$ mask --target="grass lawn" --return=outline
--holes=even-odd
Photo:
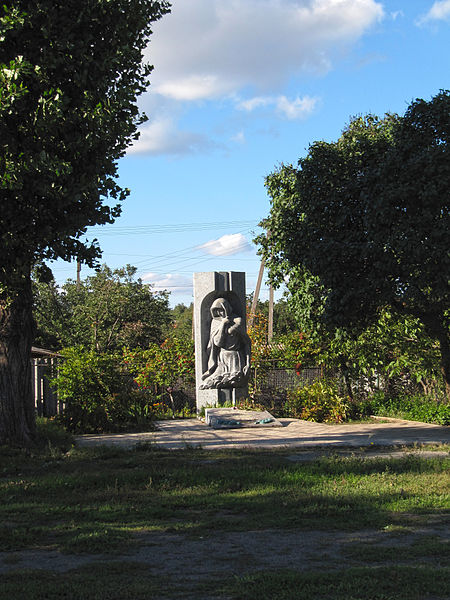
[[[414,456],[401,459],[327,457],[310,462],[296,462],[289,459],[293,451],[205,451],[200,449],[164,452],[149,446],[130,451],[116,449],[72,450],[65,455],[55,451],[33,455],[4,448],[0,449],[0,568],[2,580],[0,599],[146,599],[151,598],[242,599],[413,600],[442,600],[450,598],[450,495],[449,458],[421,458]]]

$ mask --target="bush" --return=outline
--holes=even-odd
[[[194,345],[191,338],[170,336],[161,345],[153,343],[146,349],[123,350],[123,360],[128,370],[133,376],[136,383],[139,387],[145,389],[149,388],[158,389],[160,393],[166,393],[167,388],[175,388],[181,381],[185,386],[193,383],[195,379],[195,368]]]
[[[338,423],[344,421],[350,412],[350,404],[348,400],[339,395],[337,384],[329,380],[318,380],[311,384],[288,391],[287,395],[288,399],[285,405],[285,412],[288,417],[298,418],[311,421],[331,423]]]
[[[147,349],[124,349],[123,360],[128,372],[132,376],[139,391],[151,393],[153,400],[153,408],[158,419],[190,416],[196,411],[191,400],[184,392],[185,389],[191,387],[195,380],[195,369],[194,346],[193,341],[188,337],[171,335],[161,344],[150,344]]]
[[[381,392],[377,392],[373,396],[369,398],[365,404],[364,411],[379,416],[399,418],[443,425],[450,425],[450,404],[438,401],[421,395],[390,397]]]
[[[121,431],[126,429],[149,427],[154,419],[154,415],[148,393],[142,390],[133,390],[133,381],[122,369],[121,358],[115,355],[101,354],[78,347],[66,349],[62,352],[65,360],[59,369],[58,376],[52,381],[57,387],[59,399],[64,402],[64,410],[59,418],[63,425],[71,432],[93,433],[105,431]]]

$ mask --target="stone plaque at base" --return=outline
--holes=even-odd
[[[205,422],[214,429],[227,429],[250,428],[282,427],[282,423],[275,418],[267,411],[260,411],[242,410],[230,408],[205,408]]]

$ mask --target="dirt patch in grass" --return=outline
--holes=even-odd
[[[404,527],[400,529],[366,530],[355,532],[346,532],[266,530],[231,532],[227,531],[198,536],[193,536],[183,533],[141,532],[136,534],[139,544],[131,551],[112,555],[64,554],[52,548],[44,548],[11,553],[5,552],[0,553],[0,572],[5,573],[26,569],[39,569],[56,572],[64,572],[90,564],[112,562],[142,563],[149,574],[185,580],[210,580],[216,577],[237,576],[254,571],[285,569],[305,570],[338,568],[351,559],[353,564],[364,564],[364,552],[359,561],[357,552],[352,552],[352,548],[398,548],[395,564],[426,563],[432,556],[420,556],[420,552],[410,552],[411,547],[420,548],[421,540],[433,538],[437,544],[444,544],[449,539],[450,525],[431,523],[417,527]]]

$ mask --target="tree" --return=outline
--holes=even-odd
[[[298,331],[298,325],[293,314],[292,314],[290,305],[286,296],[273,303],[273,336],[276,341],[279,337],[292,333],[290,332]],[[262,301],[258,299],[256,306],[256,314],[263,314],[267,322],[269,318],[269,300]],[[250,312],[253,300],[253,291],[247,297],[248,312]]]
[[[34,332],[30,273],[35,264],[46,259],[77,259],[92,266],[100,254],[96,241],[86,243],[82,239],[87,226],[112,222],[120,213],[119,206],[128,193],[116,184],[117,160],[136,136],[137,127],[143,120],[136,106],[136,98],[146,88],[152,67],[142,63],[142,54],[151,33],[151,24],[170,10],[166,0],[6,0],[0,9],[0,187],[2,210],[0,216],[0,402],[1,406],[0,443],[31,444],[35,433],[29,366],[30,351]]]
[[[193,302],[188,307],[182,303],[179,303],[171,310],[171,314],[173,321],[170,334],[179,337],[188,338],[193,339],[193,334],[192,324],[193,318]]]
[[[124,347],[146,347],[152,342],[160,343],[163,339],[163,332],[171,321],[167,292],[152,292],[151,287],[134,278],[137,269],[129,265],[123,268],[112,270],[105,264],[98,271],[78,284],[70,278],[59,291],[53,279],[49,284],[34,281],[35,299],[34,312],[37,325],[37,342],[47,348],[58,350],[65,346],[83,345],[97,352],[113,352]]]
[[[430,101],[416,100],[408,108],[404,116],[387,115],[382,119],[370,115],[353,119],[336,143],[316,142],[312,144],[306,157],[299,160],[298,167],[284,166],[267,177],[266,185],[272,200],[271,213],[263,225],[272,232],[270,238],[258,238],[273,280],[280,282],[288,275],[288,287],[298,301],[297,311],[308,319],[325,323],[332,328],[343,327],[356,335],[378,319],[380,312],[387,307],[401,314],[420,319],[428,336],[439,341],[443,376],[450,394],[449,285],[450,261],[448,239],[450,227],[449,210],[450,164],[450,92],[442,91]]]
[[[66,343],[66,339],[70,335],[69,316],[69,309],[65,302],[66,296],[61,291],[53,277],[53,274],[48,273],[46,268],[42,274],[40,269],[37,266],[32,272],[33,313],[36,329],[34,340],[34,344],[39,347],[58,352],[64,346],[75,345],[71,343]]]

